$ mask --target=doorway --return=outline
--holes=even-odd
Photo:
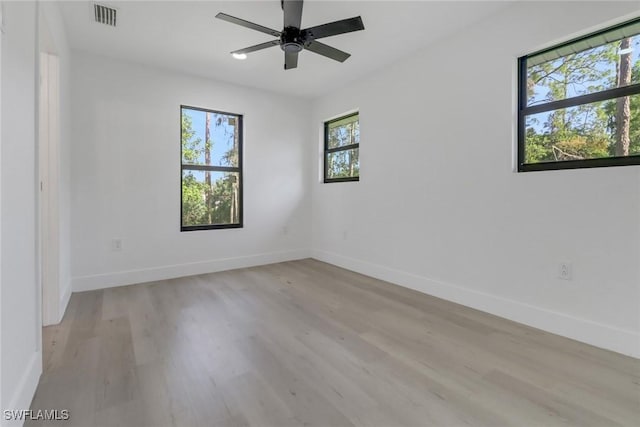
[[[39,199],[40,213],[40,270],[42,290],[42,318],[43,326],[59,323],[61,315],[60,310],[59,265],[59,225],[58,192],[60,128],[59,118],[60,106],[59,88],[60,84],[60,66],[58,56],[51,53],[40,52],[39,122],[39,157],[40,195]]]

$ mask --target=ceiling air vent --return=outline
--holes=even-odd
[[[117,10],[116,9],[99,4],[95,3],[94,6],[94,12],[95,22],[104,24],[106,25],[115,27],[116,25]]]

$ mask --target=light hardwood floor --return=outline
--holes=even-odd
[[[62,324],[44,329],[44,371],[31,409],[70,409],[70,421],[50,424],[82,426],[445,426],[581,426],[640,425],[640,361],[580,343],[313,260],[304,260],[118,288],[74,294]]]

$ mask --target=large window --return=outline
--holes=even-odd
[[[635,20],[523,57],[519,59],[518,171],[526,171],[640,164],[640,20]]]
[[[181,231],[242,227],[242,115],[185,106],[181,106]]]
[[[360,139],[359,124],[359,116],[357,112],[349,115],[325,122],[324,129],[324,183],[332,182],[355,181],[359,181],[359,143]]]

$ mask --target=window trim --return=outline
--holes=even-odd
[[[184,109],[234,116],[238,119],[238,137],[239,141],[238,152],[238,167],[218,166],[196,165],[184,165],[183,160],[182,140],[180,142],[180,232],[207,230],[230,229],[244,228],[244,224],[243,215],[244,211],[243,206],[243,159],[244,131],[243,127],[244,121],[244,115],[217,110],[197,107],[181,104],[179,108],[180,128],[180,141],[182,136],[182,113]],[[239,177],[238,202],[238,223],[228,224],[208,224],[188,226],[183,225],[183,197],[182,186],[183,174],[185,170],[213,171],[224,172],[237,172]]]
[[[639,22],[640,18],[636,18],[616,25],[609,26],[603,29],[586,34],[518,58],[518,74],[517,79],[518,83],[517,152],[517,172],[523,172],[601,167],[640,165],[640,155],[624,156],[613,156],[609,157],[578,160],[566,160],[549,162],[525,163],[526,135],[526,119],[528,115],[571,107],[628,96],[640,94],[640,83],[633,84],[623,87],[619,87],[565,99],[527,106],[527,59],[554,50],[558,49],[607,32],[614,31],[618,29]]]
[[[355,177],[328,178],[328,155],[332,153],[354,149],[359,149],[359,143],[339,147],[329,148],[329,125],[338,121],[352,117],[358,116],[358,123],[359,121],[359,111],[355,111],[332,119],[324,122],[324,137],[323,170],[323,183],[348,182],[355,182],[359,181],[359,174]]]

